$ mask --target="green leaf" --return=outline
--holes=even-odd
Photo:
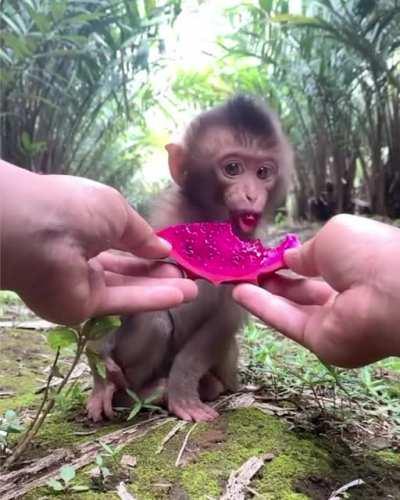
[[[114,450],[114,454],[117,454],[121,452],[125,445],[123,444],[121,444],[117,446]]]
[[[31,148],[32,144],[31,139],[29,135],[26,131],[23,131],[21,135],[21,144],[24,150],[28,153]]]
[[[112,456],[114,454],[114,450],[108,445],[107,444],[102,442],[103,441],[99,441],[99,443],[103,449],[107,452],[107,454]]]
[[[299,25],[311,25],[318,26],[321,24],[319,19],[312,17],[305,16],[301,15],[283,14],[277,14],[271,17],[271,21],[279,23],[285,23]]]
[[[140,411],[142,407],[142,404],[139,402],[138,401],[133,407],[128,417],[127,418],[128,421],[134,418]]]
[[[66,465],[60,468],[59,474],[60,478],[66,483],[68,483],[72,481],[75,477],[76,476],[76,472],[74,467],[70,465]]]
[[[156,6],[156,1],[154,0],[145,0],[145,8],[146,16],[149,17],[150,17]]]
[[[126,391],[129,396],[135,401],[138,403],[141,403],[141,401],[140,399],[135,392],[128,388],[127,387]]]
[[[81,485],[75,485],[69,488],[73,491],[79,492],[82,492],[90,490],[90,488],[89,486]]]
[[[20,433],[23,429],[23,425],[20,420],[17,414],[14,410],[6,410],[3,417],[0,417],[0,425],[1,429],[8,433]]]
[[[31,14],[31,15],[38,28],[41,33],[46,33],[50,30],[51,26],[51,22],[49,18],[45,15],[41,13],[35,12],[32,9]]]
[[[88,339],[93,340],[99,339],[111,331],[121,326],[121,319],[117,316],[105,316],[98,318],[93,318],[86,322],[83,328],[83,332]]]
[[[162,412],[164,410],[159,406],[158,406],[150,404],[144,404],[143,406],[145,409],[158,411]]]
[[[103,466],[104,462],[103,456],[101,454],[97,454],[96,457],[95,461],[98,466],[101,467]]]
[[[67,347],[77,342],[78,338],[76,333],[73,329],[65,327],[56,327],[48,332],[47,336],[47,340],[50,346],[53,350],[62,349]]]
[[[13,33],[6,32],[1,34],[6,45],[14,51],[18,57],[30,56],[31,52],[27,43],[26,44],[26,39],[19,36],[14,35]]]
[[[143,403],[146,405],[150,404],[159,399],[160,399],[164,391],[162,390],[164,389],[159,388],[151,394],[145,399]]]
[[[67,7],[67,5],[66,1],[54,1],[49,5],[51,5],[51,9],[54,19],[57,21],[61,20],[63,17]]]
[[[104,379],[106,379],[106,366],[104,361],[100,358],[98,359],[97,359],[95,364],[97,373]]]
[[[104,478],[111,476],[112,474],[109,469],[108,467],[101,467],[101,472]]]
[[[64,486],[61,482],[57,480],[52,478],[53,479],[49,479],[46,484],[52,489],[55,491],[64,491],[65,487]]]
[[[274,0],[259,0],[259,2],[260,8],[269,13],[272,11],[273,1]]]

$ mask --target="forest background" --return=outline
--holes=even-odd
[[[217,1],[172,0],[163,2],[148,0],[2,0],[0,11],[0,157],[36,172],[73,174],[97,179],[120,189],[139,210],[143,211],[147,200],[169,181],[163,145],[177,135],[196,112],[219,102],[236,92],[246,92],[264,97],[280,116],[296,150],[296,167],[289,213],[296,218],[327,218],[335,212],[355,212],[400,218],[400,4],[398,0],[301,0]]]

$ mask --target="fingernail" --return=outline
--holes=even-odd
[[[285,264],[289,267],[293,264],[293,260],[297,258],[298,250],[298,248],[291,248],[293,249],[288,249],[284,252],[283,256],[283,260]]]
[[[169,253],[168,254],[171,252],[172,248],[171,244],[166,240],[160,237],[157,237],[159,242],[165,251]]]

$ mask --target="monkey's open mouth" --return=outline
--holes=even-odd
[[[232,218],[234,223],[240,230],[243,234],[248,234],[254,231],[258,223],[260,218],[260,214],[252,212],[242,212],[233,214]]]

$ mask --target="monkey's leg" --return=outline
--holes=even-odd
[[[234,332],[224,325],[223,318],[216,315],[203,325],[191,338],[177,355],[171,369],[168,386],[168,407],[170,412],[185,420],[192,421],[209,421],[214,419],[219,415],[215,410],[201,401],[199,393],[199,383],[202,377],[209,372],[211,368],[218,365],[222,361],[224,354],[229,347],[229,342]],[[214,392],[218,393],[218,387],[213,387]]]
[[[237,368],[238,366],[239,352],[237,340],[235,335],[232,335],[229,339],[228,344],[218,364],[212,369],[212,373],[222,385],[225,391],[234,392],[238,390]]]
[[[202,401],[213,401],[219,397],[223,393],[225,388],[223,384],[214,374],[209,372],[204,375],[201,379],[199,383],[199,396]]]

